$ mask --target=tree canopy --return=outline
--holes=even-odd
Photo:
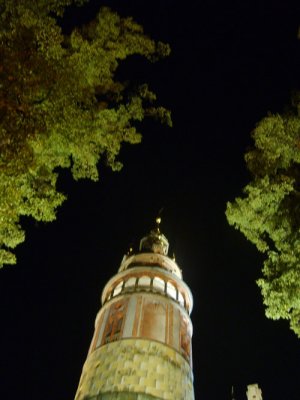
[[[267,317],[274,319],[288,319],[292,330],[300,337],[300,117],[299,113],[300,107],[299,95],[295,94],[290,110],[281,114],[270,114],[259,122],[252,134],[254,145],[245,155],[247,167],[252,175],[252,180],[243,190],[243,197],[236,198],[234,202],[228,203],[226,213],[229,223],[238,229],[262,252],[266,254],[266,258],[263,268],[263,277],[256,282],[261,289],[266,310]]]
[[[59,0],[0,0],[0,265],[16,263],[16,258],[11,250],[25,239],[25,233],[20,224],[20,216],[30,216],[39,221],[50,221],[55,219],[55,210],[65,200],[65,195],[56,191],[57,176],[61,168],[70,168],[74,179],[86,178],[97,181],[99,177],[97,165],[100,159],[114,170],[118,170],[123,166],[117,159],[122,143],[138,143],[142,139],[134,124],[148,116],[154,117],[171,125],[170,114],[165,108],[155,106],[156,95],[144,84],[134,88],[129,83],[117,81],[115,74],[120,61],[135,54],[145,57],[151,62],[169,54],[169,46],[152,40],[144,34],[142,27],[129,18],[122,18],[107,8],[102,8],[96,18],[86,26],[74,29],[69,35],[63,33],[57,19],[62,16],[66,7],[73,3],[79,5],[85,1]]]

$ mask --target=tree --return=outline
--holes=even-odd
[[[272,319],[288,319],[292,330],[300,337],[300,136],[299,95],[295,95],[291,109],[283,114],[270,114],[259,122],[252,135],[254,142],[254,147],[245,154],[246,165],[252,175],[252,180],[243,190],[244,196],[236,198],[234,202],[227,204],[226,215],[229,223],[237,228],[262,252],[267,255],[263,268],[263,277],[256,282],[261,289],[266,310],[266,316]]]
[[[88,178],[97,181],[99,177],[97,165],[100,159],[114,170],[119,170],[123,165],[116,159],[123,141],[133,144],[141,142],[141,136],[134,125],[135,121],[140,121],[149,116],[171,124],[170,115],[166,108],[153,106],[156,97],[145,84],[133,89],[131,85],[116,80],[115,73],[120,62],[133,54],[140,55],[152,61],[169,54],[169,46],[162,43],[156,43],[144,34],[142,27],[129,18],[122,18],[107,8],[102,8],[94,21],[84,27],[74,29],[69,35],[63,34],[58,22],[66,7],[72,3],[79,5],[83,0],[0,0],[0,212],[0,265],[16,263],[16,259],[11,250],[26,238],[20,223],[21,216],[30,216],[39,221],[50,221],[54,219],[56,208],[65,200],[65,196],[56,190],[56,182],[60,168],[70,168],[74,179]]]

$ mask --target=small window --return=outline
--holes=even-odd
[[[181,292],[179,292],[178,295],[178,300],[180,304],[180,305],[184,306],[184,298]]]
[[[125,286],[127,288],[131,288],[135,286],[136,281],[136,277],[132,277],[130,278],[126,281]]]
[[[176,300],[176,294],[177,290],[176,289],[172,283],[168,282],[167,285],[167,294],[171,297]]]
[[[140,279],[139,277],[138,286],[149,287],[150,287],[151,282],[151,278],[148,276],[142,276]]]
[[[121,282],[114,288],[113,295],[114,296],[118,295],[121,291],[122,290],[123,282]]]
[[[157,277],[156,276],[153,280],[153,288],[162,292],[166,291],[165,290],[165,283],[161,278]]]
[[[109,292],[107,296],[105,301],[107,301],[111,299],[113,294],[113,290]]]

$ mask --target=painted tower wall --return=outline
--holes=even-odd
[[[105,305],[100,311],[97,317],[96,322],[95,331],[89,352],[90,354],[100,347],[108,343],[118,340],[130,338],[148,339],[158,341],[171,347],[182,355],[191,366],[192,363],[191,350],[192,325],[188,314],[177,304],[162,296],[149,293],[140,293],[119,296]]]

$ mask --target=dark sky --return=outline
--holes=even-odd
[[[133,16],[153,38],[170,43],[173,55],[154,65],[134,58],[120,67],[119,76],[138,82],[147,81],[157,94],[159,102],[172,110],[174,127],[170,129],[149,120],[140,126],[144,136],[142,145],[123,147],[120,157],[125,166],[120,173],[114,173],[100,164],[100,183],[84,181],[73,183],[68,172],[64,172],[59,181],[59,188],[68,195],[68,201],[59,209],[57,221],[48,225],[24,220],[27,230],[27,241],[17,249],[18,265],[0,270],[1,316],[1,358],[3,366],[0,398],[35,400],[73,399],[93,332],[94,319],[99,308],[101,291],[107,280],[116,273],[123,255],[131,243],[137,244],[140,238],[151,229],[157,212],[163,207],[163,228],[194,297],[193,322],[194,326],[193,349],[196,400],[230,400],[231,385],[235,387],[237,400],[245,400],[246,385],[257,382],[262,387],[264,400],[299,400],[300,386],[300,340],[289,330],[287,322],[267,320],[255,280],[259,278],[263,258],[243,236],[228,225],[224,213],[227,201],[238,195],[249,178],[243,160],[243,153],[251,143],[250,134],[255,125],[268,111],[281,112],[288,101],[292,89],[299,89],[299,42],[297,35],[300,8],[291,0],[255,1],[217,1],[117,0],[104,2],[94,1],[80,11],[72,10],[67,13],[63,26],[68,27],[90,20],[101,5],[108,5],[124,16]]]

